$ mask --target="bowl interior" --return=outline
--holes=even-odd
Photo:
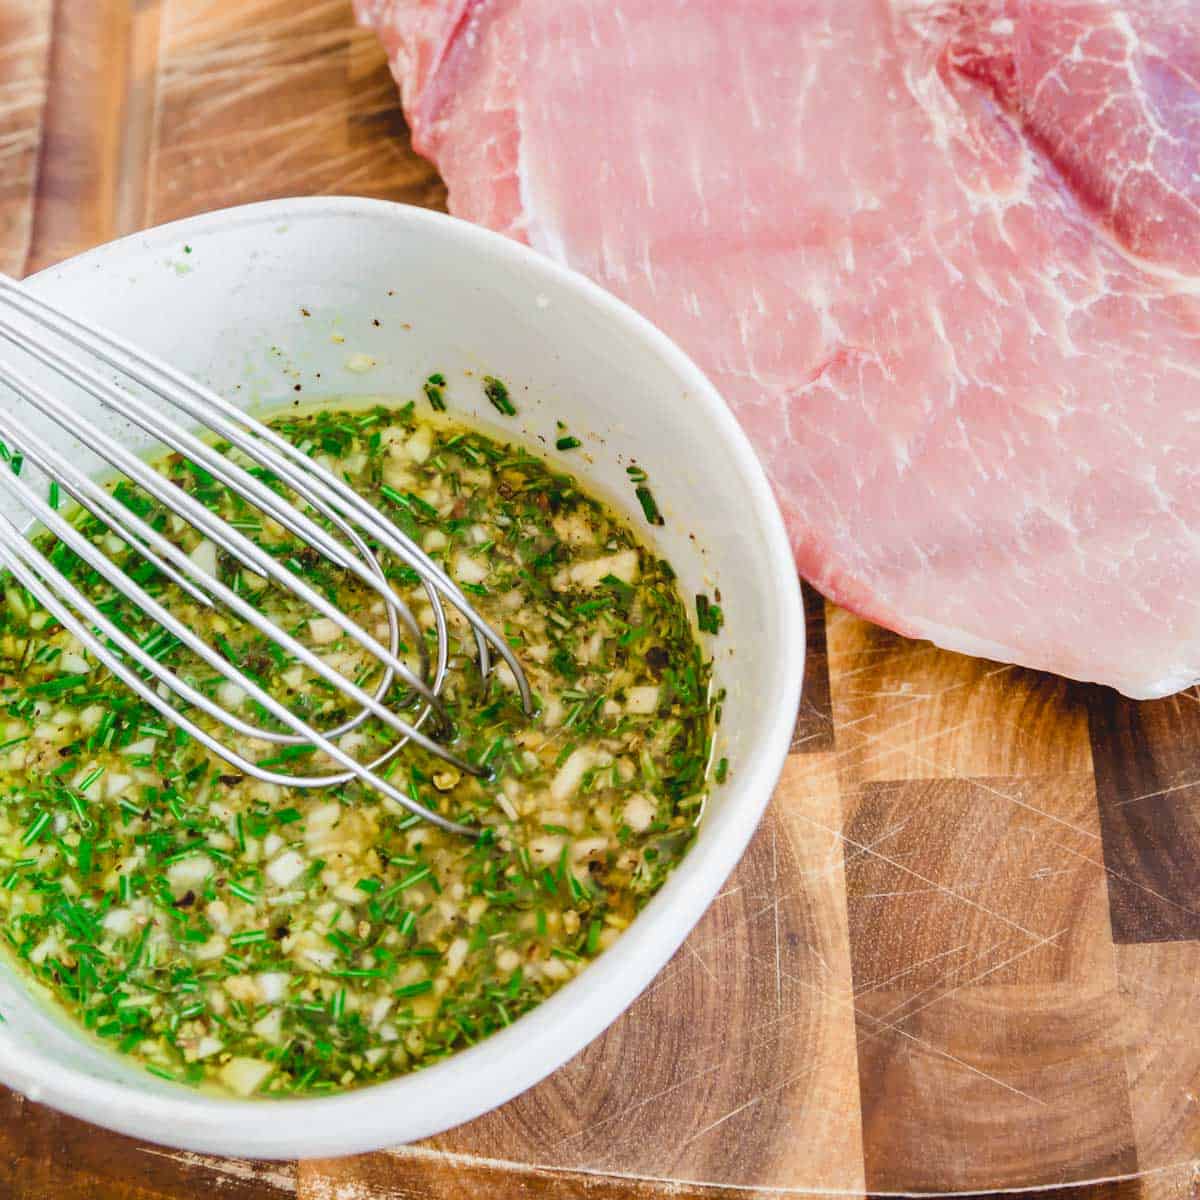
[[[716,685],[729,691],[715,753],[730,758],[730,782],[715,790],[699,840],[680,869],[614,950],[508,1033],[415,1076],[331,1100],[243,1103],[192,1093],[157,1080],[83,1038],[29,995],[26,984],[0,963],[0,1077],[32,1095],[130,1133],[194,1148],[280,1156],[351,1151],[431,1133],[501,1102],[563,1062],[623,1009],[677,947],[745,847],[785,755],[803,667],[803,627],[795,579],[777,511],[744,439],[704,378],[664,337],[591,285],[490,234],[432,214],[373,202],[309,201],[250,206],[138,235],[45,272],[29,283],[38,294],[139,344],[252,410],[349,395],[420,399],[422,380],[435,371],[446,375],[449,410],[542,450],[622,508],[677,569],[685,596],[719,591],[727,625],[714,643]],[[635,463],[646,472],[666,525],[648,531],[626,468]],[[506,380],[519,414],[505,419],[490,408],[480,380],[485,373]],[[97,402],[33,365],[29,371],[86,416],[97,416]],[[124,444],[141,450],[150,443],[143,433],[100,414],[102,425]],[[583,448],[560,455],[553,445],[564,429],[582,440]],[[458,1086],[462,1059],[471,1058],[468,1095]],[[332,1115],[318,1130],[311,1124],[315,1105]],[[63,442],[62,433],[42,424],[48,439]],[[540,1052],[528,1054],[535,1025]]]

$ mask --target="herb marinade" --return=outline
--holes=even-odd
[[[490,827],[477,844],[445,834],[355,783],[336,791],[293,791],[239,776],[122,687],[8,577],[0,619],[0,913],[11,954],[97,1036],[170,1078],[266,1095],[323,1092],[383,1079],[431,1062],[512,1022],[613,942],[688,847],[704,800],[713,708],[706,662],[669,566],[644,546],[623,520],[529,452],[460,426],[426,421],[411,404],[280,417],[274,428],[343,475],[443,564],[518,653],[540,703],[536,719],[525,718],[506,667],[481,681],[464,621],[451,619],[451,662],[445,697],[459,734],[458,750],[491,770],[481,781],[407,747],[387,767],[389,778],[441,813]],[[97,518],[84,514],[74,521],[238,666],[323,728],[335,723],[345,701],[256,632],[201,609],[131,556]],[[380,635],[387,631],[382,605],[191,464],[174,457],[159,469]],[[371,687],[370,674],[334,624],[287,606],[282,592],[242,569],[126,483],[116,494],[344,673]],[[61,543],[52,558],[118,622],[198,687],[254,722],[262,712],[111,591]],[[407,568],[384,559],[390,580],[432,630],[425,594]],[[311,769],[315,759],[243,739],[246,757]],[[342,747],[368,756],[379,731],[369,724],[343,738]],[[721,612],[703,600],[702,624],[715,633]]]

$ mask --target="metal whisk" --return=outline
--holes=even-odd
[[[330,788],[355,779],[449,832],[475,837],[481,832],[427,808],[378,773],[408,742],[477,777],[487,772],[439,741],[452,729],[441,695],[450,663],[446,604],[460,613],[473,631],[480,673],[488,677],[494,652],[512,672],[526,715],[535,708],[527,679],[511,648],[476,612],[454,581],[410,538],[330,471],[227,400],[125,340],[65,314],[0,275],[0,336],[143,431],[158,444],[182,456],[367,589],[384,605],[390,634],[387,646],[233,526],[7,360],[0,357],[0,384],[244,567],[337,625],[383,672],[372,693],[345,677],[119,500],[31,427],[29,411],[0,400],[0,440],[106,525],[124,544],[204,608],[232,613],[359,707],[357,713],[333,729],[319,731],[271,695],[258,681],[209,645],[49,503],[25,474],[0,468],[0,486],[39,524],[93,568],[111,587],[227,681],[264,708],[287,732],[250,724],[165,666],[148,638],[136,642],[31,542],[11,516],[0,516],[0,564],[116,678],[163,716],[246,776],[290,788]],[[196,723],[188,709],[204,712],[228,732],[283,747],[310,747],[324,752],[341,769],[327,774],[292,775],[261,766]],[[410,608],[394,590],[364,535],[419,576],[433,616],[434,654]],[[362,764],[337,741],[373,716],[397,735],[376,758]],[[314,515],[285,499],[229,454],[215,450],[205,435],[214,435],[286,486]],[[419,662],[417,670],[402,658],[401,627],[409,631]],[[416,707],[408,720],[394,710]]]

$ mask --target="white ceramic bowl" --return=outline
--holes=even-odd
[[[804,663],[804,618],[784,528],[763,472],[719,395],[690,360],[648,322],[593,284],[505,238],[430,211],[358,199],[300,199],[265,203],[201,216],[124,239],[41,273],[27,284],[40,295],[125,335],[245,404],[361,393],[415,397],[429,372],[447,375],[449,407],[551,450],[548,455],[603,489],[644,528],[624,466],[634,459],[646,469],[667,523],[653,538],[678,571],[685,596],[719,587],[727,622],[716,643],[716,682],[729,690],[717,750],[731,761],[729,781],[716,789],[697,840],[682,864],[614,948],[517,1024],[440,1064],[407,1077],[331,1098],[238,1102],[163,1082],[84,1037],[30,995],[16,974],[0,965],[0,1081],[39,1101],[134,1137],[200,1151],[265,1158],[329,1156],[369,1150],[434,1134],[506,1101],[566,1062],[620,1014],[675,952],[742,854],[776,782],[789,745]],[[482,397],[478,372],[508,380],[520,415],[503,423]],[[560,456],[552,450],[559,418],[588,450]]]

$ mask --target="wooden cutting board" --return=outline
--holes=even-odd
[[[811,649],[805,695],[783,781],[746,858],[679,954],[624,1018],[553,1078],[496,1112],[417,1147],[337,1162],[266,1164],[218,1160],[136,1144],[0,1092],[0,1196],[36,1200],[217,1196],[221,1200],[380,1200],[389,1197],[555,1194],[593,1197],[963,1191],[1130,1179],[1103,1192],[1194,1195],[1200,1133],[1200,701],[1196,691],[1138,706],[1104,690],[945,653],[874,628],[808,595]],[[0,268],[20,275],[127,231],[214,207],[297,193],[360,193],[442,208],[446,196],[433,170],[412,153],[383,59],[370,36],[353,29],[348,0],[0,0]]]

